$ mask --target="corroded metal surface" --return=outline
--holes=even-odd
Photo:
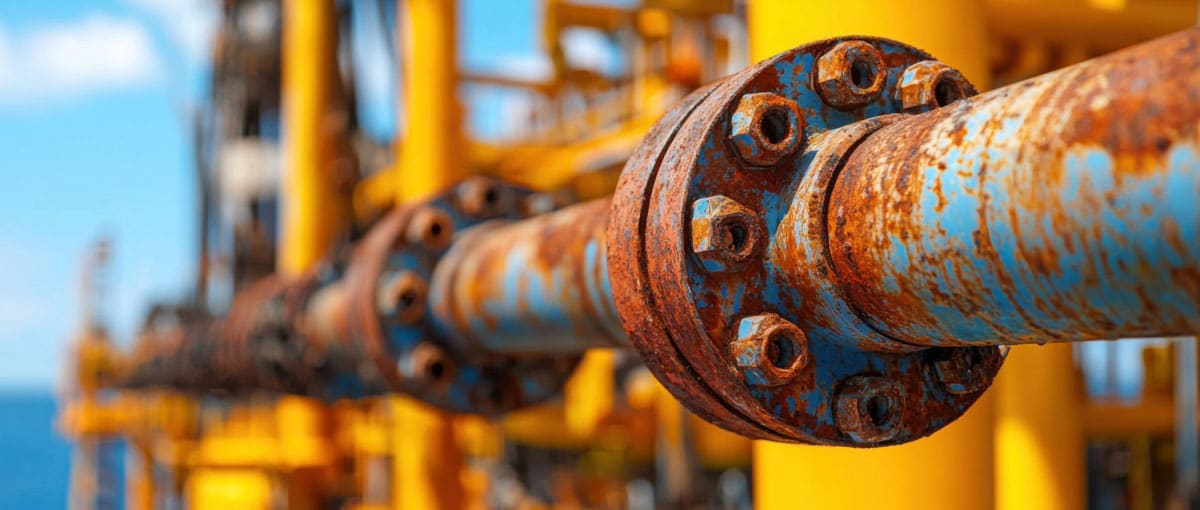
[[[163,386],[198,392],[288,392],[333,399],[394,392],[407,393],[442,409],[493,415],[529,405],[555,395],[576,364],[583,349],[548,349],[511,356],[501,349],[483,351],[451,341],[436,326],[429,308],[430,283],[456,232],[477,228],[489,221],[511,222],[528,214],[532,192],[491,180],[473,179],[443,196],[389,212],[344,256],[334,256],[312,273],[291,281],[272,276],[248,287],[236,296],[227,317],[170,324],[171,329],[146,345],[150,353],[127,384]],[[573,298],[558,305],[594,304],[594,326],[613,342],[622,337],[607,287],[603,241],[607,204],[604,200],[558,217],[550,212],[532,222],[534,234],[552,237],[527,246],[541,246],[543,256],[520,261],[515,268],[530,269],[525,263],[544,262],[547,270],[566,269],[566,279],[550,285],[567,293],[586,292],[591,301]],[[526,337],[537,337],[539,330],[572,338],[582,330],[557,330],[553,324],[527,323]],[[555,227],[577,227],[558,231],[573,250],[555,250]],[[534,209],[551,210],[557,203],[542,197]],[[534,287],[525,296],[531,300],[549,288]]]
[[[866,40],[845,40],[822,52],[816,63],[816,89],[824,100],[825,105],[844,110],[856,109],[873,101],[886,89],[888,78],[888,66],[877,46]]]
[[[715,393],[685,360],[679,347],[672,338],[672,332],[659,311],[661,307],[650,289],[651,279],[644,251],[646,214],[651,204],[648,198],[657,179],[663,154],[676,137],[681,123],[715,90],[713,85],[698,90],[686,97],[654,125],[623,169],[612,203],[607,234],[608,258],[613,296],[620,317],[628,335],[649,369],[671,394],[680,400],[693,412],[711,422],[747,437],[782,438],[741,415],[720,396]]]
[[[581,353],[574,351],[563,354],[539,352],[518,356],[462,348],[450,340],[438,326],[432,312],[434,270],[447,260],[452,233],[485,227],[487,221],[512,221],[523,216],[521,205],[530,195],[528,191],[491,180],[473,179],[445,195],[421,204],[397,209],[377,223],[350,256],[341,284],[346,286],[343,314],[348,318],[345,330],[338,333],[338,342],[362,345],[370,368],[362,368],[341,386],[371,381],[373,375],[380,379],[384,390],[409,394],[439,408],[460,412],[495,414],[526,406],[554,395],[572,370]]]
[[[579,353],[589,348],[628,345],[612,302],[606,257],[605,233],[608,217],[609,199],[600,199],[518,222],[493,221],[475,228],[462,238],[438,265],[433,276],[432,303],[433,319],[438,330],[465,351],[530,354],[547,353]]]
[[[962,101],[951,106],[881,128],[853,152],[833,187],[828,222],[829,240],[839,282],[874,329],[906,343],[925,345],[985,345],[1182,334],[1200,329],[1200,30],[1190,30]]]
[[[655,125],[624,169],[615,197],[562,209],[556,198],[477,178],[437,198],[390,212],[348,253],[298,281],[268,280],[245,290],[224,322],[201,318],[146,333],[149,356],[131,380],[224,391],[248,387],[338,397],[397,390],[453,412],[500,413],[555,395],[585,348],[631,344],[667,389],[702,418],[751,438],[871,448],[927,436],[960,416],[992,384],[1008,344],[1200,332],[1200,32],[1194,29],[1102,59],[979,96],[959,72],[893,40],[859,37],[816,42],[782,54],[690,95]]]
[[[834,280],[824,241],[825,197],[843,159],[863,137],[893,121],[905,106],[898,85],[906,69],[931,58],[918,50],[884,39],[859,38],[819,42],[792,50],[728,78],[665,117],[626,168],[614,200],[609,239],[614,298],[633,342],[652,370],[689,408],[721,425],[751,437],[812,443],[869,446],[904,442],[929,434],[960,415],[977,398],[1000,364],[998,349],[981,354],[979,362],[986,384],[955,393],[928,375],[939,350],[924,350],[881,335],[855,315]],[[868,399],[873,416],[887,418],[874,425],[847,428],[848,418],[837,416],[843,390],[853,381],[879,381],[889,398]],[[743,146],[779,141],[789,148],[764,158]],[[774,120],[754,108],[769,97],[778,118]],[[758,138],[746,134],[759,129]]]

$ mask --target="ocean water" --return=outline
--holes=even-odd
[[[57,408],[53,394],[49,391],[23,390],[0,390],[0,509],[57,509],[66,507],[69,479],[71,445],[53,429]]]

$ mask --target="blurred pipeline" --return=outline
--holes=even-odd
[[[271,276],[241,292],[227,317],[179,317],[121,383],[127,387],[167,387],[236,394],[264,390],[333,398],[400,392],[453,412],[493,415],[528,406],[557,394],[587,348],[632,346],[667,389],[700,417],[751,438],[864,447],[903,443],[929,435],[962,415],[992,382],[1009,345],[1200,333],[1200,29],[1187,30],[980,95],[959,71],[904,43],[868,37],[825,40],[797,47],[693,92],[658,121],[626,164],[614,196],[567,207],[559,197],[482,177],[386,213],[358,243],[301,277]]]

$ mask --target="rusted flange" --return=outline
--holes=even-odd
[[[236,295],[228,317],[173,324],[168,340],[156,331],[147,331],[146,359],[126,381],[127,386],[159,386],[204,393],[234,393],[256,391],[302,394],[331,400],[395,392],[409,394],[434,406],[459,413],[498,414],[536,403],[557,394],[579,361],[580,354],[507,355],[479,353],[452,342],[435,328],[428,312],[429,284],[433,270],[446,255],[456,233],[488,221],[521,219],[532,213],[527,204],[533,192],[496,181],[477,177],[442,195],[388,212],[349,252],[336,253],[308,274],[289,279],[273,275],[248,286]],[[558,202],[542,199],[537,211],[552,210]]]
[[[999,349],[985,348],[965,357],[905,344],[873,330],[845,299],[829,262],[825,231],[827,193],[846,155],[865,137],[900,116],[905,107],[898,85],[907,68],[932,58],[920,50],[886,39],[859,37],[818,42],[786,52],[695,93],[660,120],[626,166],[613,202],[607,242],[612,288],[623,325],[651,370],[689,409],[723,427],[751,437],[796,442],[866,447],[902,443],[930,434],[962,414],[990,382],[1002,360]],[[830,71],[840,59],[863,68],[870,76],[836,75]],[[777,119],[748,107],[769,98]],[[966,381],[939,375],[960,366],[967,363]],[[943,70],[926,75],[958,80],[959,75]],[[750,142],[772,149],[766,158]],[[953,92],[974,93],[967,83]]]
[[[360,369],[356,380],[380,379],[388,391],[406,393],[436,407],[461,413],[496,414],[533,404],[557,394],[578,361],[579,355],[501,356],[469,352],[449,342],[429,321],[427,298],[433,269],[446,254],[451,236],[488,220],[522,218],[527,210],[520,205],[532,194],[527,190],[478,177],[449,192],[422,203],[398,208],[380,220],[356,247],[349,260],[342,284],[346,286],[349,330],[343,336],[363,346],[371,365]]]

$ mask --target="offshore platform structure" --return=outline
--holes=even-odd
[[[454,2],[404,1],[395,54],[403,64],[404,134],[390,149],[361,135],[352,68],[338,57],[361,1],[224,1],[210,110],[198,124],[202,222],[197,290],[189,302],[155,308],[132,352],[89,355],[106,373],[65,416],[66,429],[78,437],[125,435],[141,462],[127,498],[139,507],[405,507],[638,506],[636,486],[584,488],[537,476],[535,450],[495,444],[550,442],[584,428],[596,442],[620,430],[623,455],[650,457],[658,504],[749,503],[729,479],[697,484],[685,469],[705,444],[666,425],[686,415],[648,402],[677,400],[694,416],[743,438],[831,447],[888,448],[941,434],[981,399],[1005,364],[1010,346],[1138,337],[1167,337],[1200,333],[1200,30],[1190,28],[1090,60],[1104,45],[1086,46],[1062,59],[1083,62],[984,92],[960,69],[904,41],[872,36],[818,38],[784,51],[741,66],[738,9],[730,2],[647,1],[632,8],[547,1],[545,17],[551,76],[542,81],[457,72]],[[525,141],[503,145],[466,141],[454,91],[460,82],[524,91],[538,98]],[[612,34],[632,70],[620,77],[572,67],[558,36],[563,30],[580,27]],[[1083,458],[1082,444],[1042,476],[1067,488],[1039,495],[1062,509],[1082,504],[1081,488],[1062,481]],[[1012,80],[1046,70],[1026,50],[1007,48],[996,66],[998,78]],[[991,427],[970,437],[987,437],[987,490],[966,487],[945,507],[992,506]],[[750,38],[789,18],[783,2],[750,4]],[[955,10],[963,32],[982,31],[982,3],[933,2]],[[923,461],[948,466],[969,457],[969,440]],[[756,453],[755,486],[769,481],[766,450]],[[501,472],[515,472],[520,495],[503,495]],[[1072,379],[1069,362],[1030,377]],[[390,17],[395,6],[379,1],[367,15]],[[723,431],[714,443],[749,444]],[[1011,15],[994,1],[987,16]],[[756,495],[765,508],[783,496]],[[915,481],[919,472],[883,475]],[[1175,486],[1184,501],[1195,487]]]

